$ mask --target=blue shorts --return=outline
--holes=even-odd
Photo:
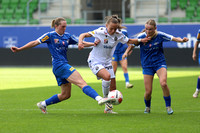
[[[54,69],[53,67],[53,72],[56,78],[58,85],[59,86],[63,85],[61,84],[69,83],[66,79],[75,71],[77,70],[68,64],[64,64]]]
[[[124,53],[120,53],[116,54],[113,54],[112,61],[117,61],[117,62],[122,60],[122,57]],[[127,59],[126,57],[125,59]]]
[[[167,70],[167,66],[165,65],[157,65],[159,66],[149,67],[143,68],[143,74],[146,75],[150,75],[154,76],[154,75],[158,69],[159,70],[161,68],[166,68]]]

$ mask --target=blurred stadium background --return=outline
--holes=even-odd
[[[40,45],[36,48],[21,52],[14,55],[8,48],[12,46],[21,46],[32,40],[36,39],[46,32],[51,31],[50,26],[52,19],[58,17],[62,17],[66,18],[68,25],[67,32],[71,33],[78,37],[80,33],[89,31],[97,28],[100,26],[104,26],[105,21],[104,20],[105,16],[116,14],[123,19],[123,25],[127,26],[129,37],[131,37],[141,31],[144,27],[144,23],[150,18],[155,19],[158,25],[158,30],[180,37],[187,37],[191,40],[184,44],[171,42],[164,44],[167,62],[169,66],[197,66],[198,63],[192,61],[192,49],[196,40],[196,36],[199,28],[200,28],[200,8],[198,8],[200,4],[200,0],[0,0],[0,54],[1,66],[8,66],[13,65],[17,66],[30,65],[51,65],[51,58],[46,45]],[[67,53],[72,56],[68,57],[72,65],[76,65],[87,66],[86,60],[89,52],[92,49],[86,49],[82,51],[78,51],[75,46]],[[134,66],[140,66],[139,55],[139,49],[135,49],[129,60],[129,65]],[[91,38],[87,41],[93,41]]]

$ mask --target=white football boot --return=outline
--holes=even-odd
[[[43,106],[40,101],[39,103],[38,101],[37,105],[39,109],[40,109],[43,114],[47,114],[47,110],[46,106]]]
[[[200,90],[196,89],[196,90],[193,95],[194,98],[197,98],[200,91]]]

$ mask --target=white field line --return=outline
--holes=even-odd
[[[86,112],[91,111],[89,112],[97,111],[101,111],[101,109],[49,109],[49,111],[68,111],[72,112],[72,111],[76,112],[81,111],[88,111]],[[35,111],[40,109],[2,109],[0,108],[1,111]],[[137,110],[132,109],[124,110],[118,109],[114,111],[121,112],[142,112],[145,110],[139,110],[135,109]],[[185,113],[190,112],[194,112],[192,113],[196,112],[200,112],[200,110],[174,110],[175,114],[177,112],[187,112]],[[153,110],[151,111],[153,112],[157,112],[159,111]],[[163,112],[166,112],[164,109]]]

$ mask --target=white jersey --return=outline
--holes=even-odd
[[[97,46],[93,47],[92,51],[90,53],[88,60],[88,62],[91,61],[94,63],[101,64],[110,64],[112,61],[112,57],[115,50],[117,44],[120,42],[124,44],[128,42],[129,38],[124,35],[120,30],[117,30],[113,35],[109,35],[106,28],[105,27],[101,27],[93,31],[87,32],[90,34],[94,37],[95,37],[95,40],[100,40],[100,42]]]

